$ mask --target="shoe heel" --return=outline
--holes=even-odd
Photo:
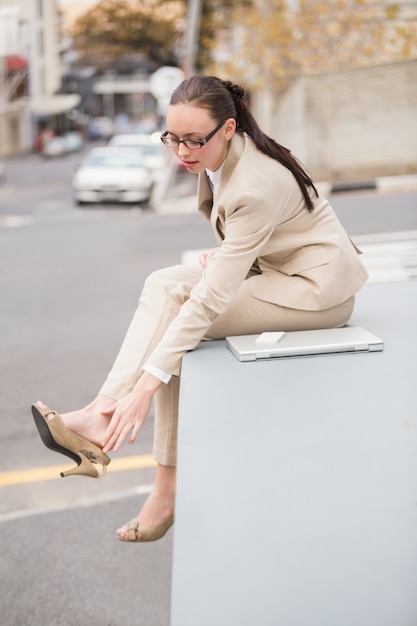
[[[101,476],[106,472],[109,461],[108,457],[100,459],[93,463],[90,459],[81,452],[79,454],[79,463],[77,459],[78,464],[72,468],[60,473],[60,477],[65,477],[77,475],[82,475],[90,477],[97,478]]]

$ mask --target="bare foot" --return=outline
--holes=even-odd
[[[60,415],[66,426],[73,432],[92,442],[100,447],[110,420],[109,416],[102,416],[101,411],[108,408],[114,404],[116,400],[103,395],[98,395],[91,403],[82,409],[66,413]],[[35,403],[40,407],[46,407],[42,402]],[[53,418],[53,414],[49,414],[46,419]]]
[[[173,516],[175,505],[175,489],[176,467],[166,466],[158,464],[156,472],[155,482],[151,493],[142,508],[137,517],[139,529],[136,533],[137,540],[141,540],[141,535],[140,528],[146,529],[151,531],[166,523]],[[128,524],[123,524],[116,532],[119,538],[126,540],[128,539]]]

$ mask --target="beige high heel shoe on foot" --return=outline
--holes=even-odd
[[[174,522],[174,515],[171,515],[166,521],[157,526],[152,528],[140,526],[137,518],[133,518],[128,524],[127,535],[129,536],[126,538],[121,537],[117,532],[116,534],[118,539],[127,542],[143,542],[154,541],[162,538],[173,524]],[[141,538],[137,539],[137,532],[141,532]]]
[[[76,434],[66,427],[60,415],[48,407],[41,408],[32,404],[32,412],[38,431],[45,446],[76,461],[77,466],[60,473],[61,477],[73,475],[84,475],[90,477],[98,478],[104,474],[111,459],[99,447]],[[50,414],[54,414],[52,418],[48,420],[45,417]]]

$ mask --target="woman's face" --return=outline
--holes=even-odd
[[[171,148],[190,173],[198,174],[207,169],[214,171],[220,167],[226,158],[230,141],[235,131],[236,125],[234,118],[229,118],[202,148],[190,149],[185,143],[180,143],[178,147]],[[178,104],[169,106],[167,114],[167,129],[170,137],[178,139],[191,139],[200,141],[204,139],[215,129],[218,124],[209,114],[206,109],[193,106],[189,104]]]

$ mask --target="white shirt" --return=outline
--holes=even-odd
[[[213,199],[216,197],[220,183],[222,171],[223,170],[224,162],[216,171],[212,171],[207,169],[205,170],[208,178],[209,179],[209,183],[213,193]]]
[[[146,363],[143,367],[143,370],[153,375],[164,383],[167,384],[170,380],[172,376],[172,375],[151,365]]]

